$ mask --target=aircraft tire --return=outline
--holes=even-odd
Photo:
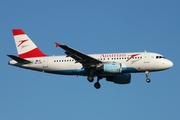
[[[95,88],[98,89],[101,87],[100,83],[98,82],[97,81],[94,85]]]
[[[93,82],[94,81],[94,77],[92,76],[88,76],[87,79],[89,82]]]
[[[147,83],[150,83],[151,81],[148,77],[146,80]]]

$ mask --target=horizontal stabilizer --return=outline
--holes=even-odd
[[[28,64],[32,62],[30,61],[25,59],[12,55],[6,55],[11,58],[17,62],[19,63]]]

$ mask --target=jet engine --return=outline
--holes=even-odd
[[[122,69],[122,67],[121,63],[111,62],[113,63],[105,63],[99,67],[96,68],[97,71],[101,71],[107,73],[121,73]]]
[[[129,84],[131,81],[131,74],[127,73],[122,74],[116,75],[114,76],[106,77],[106,80],[112,82],[116,83],[117,84]]]

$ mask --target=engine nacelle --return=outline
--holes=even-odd
[[[116,76],[111,76],[106,78],[107,81],[113,82],[117,84],[129,84],[131,81],[131,74],[127,73],[123,73],[125,74],[114,75]]]
[[[121,73],[122,69],[122,67],[121,63],[112,62],[110,63],[105,63],[101,66],[96,69],[99,71],[101,71],[107,73]]]
[[[122,67],[121,68],[121,63],[118,63],[114,62],[112,63],[105,63],[103,66],[103,68],[104,72],[113,73],[121,73]]]

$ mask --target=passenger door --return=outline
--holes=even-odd
[[[144,52],[144,63],[149,63],[150,61],[150,53]]]

